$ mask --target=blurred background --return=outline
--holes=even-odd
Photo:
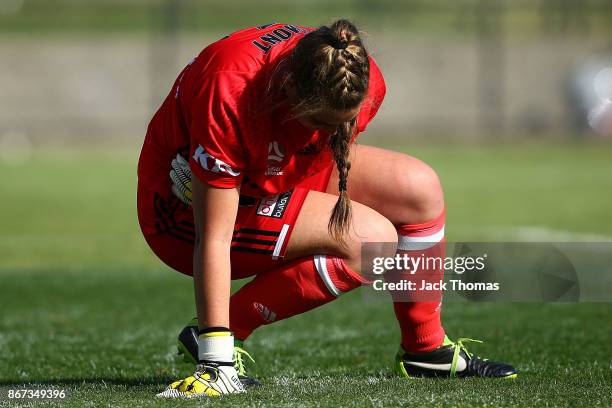
[[[428,0],[298,0],[294,1],[264,0],[253,2],[230,0],[220,2],[185,0],[1,0],[0,5],[0,50],[3,62],[0,68],[0,134],[5,137],[22,137],[37,145],[53,145],[65,141],[87,145],[93,143],[138,143],[145,124],[166,93],[179,70],[207,44],[239,28],[270,22],[288,22],[305,25],[321,25],[341,16],[353,19],[366,33],[371,52],[380,62],[389,85],[389,96],[377,122],[376,137],[421,140],[425,137],[449,140],[483,139],[487,141],[522,138],[572,138],[593,136],[587,124],[588,111],[596,105],[595,77],[612,81],[612,2],[605,0]]]
[[[3,265],[73,264],[77,260],[95,263],[111,254],[116,261],[153,262],[140,236],[134,211],[135,167],[146,126],[182,67],[206,45],[235,30],[272,21],[317,26],[343,16],[354,20],[364,32],[369,48],[381,66],[388,85],[388,96],[376,120],[361,141],[405,151],[429,162],[440,173],[446,188],[452,226],[448,231],[454,239],[606,239],[612,228],[609,210],[612,169],[607,133],[589,125],[589,116],[612,93],[612,2],[605,0],[337,0],[261,1],[127,0],[1,0],[0,5],[0,191],[2,195],[0,254]],[[573,230],[587,235],[571,235]]]
[[[612,133],[605,101],[612,96],[612,0],[222,0],[0,0],[0,327],[0,384],[50,380],[81,389],[86,381],[106,382],[93,397],[88,387],[78,394],[83,406],[92,398],[117,406],[129,401],[138,406],[171,378],[187,371],[173,364],[175,334],[194,314],[192,280],[169,270],[151,253],[140,233],[136,215],[136,164],[148,122],[184,65],[206,45],[240,28],[276,22],[318,26],[342,17],[354,20],[363,29],[369,49],[381,66],[389,91],[379,114],[359,141],[405,152],[427,161],[441,175],[447,206],[447,241],[612,242]],[[575,398],[591,402],[599,387],[610,389],[610,304],[523,305],[450,303],[443,311],[450,334],[491,340],[479,349],[489,356],[515,363],[540,385],[532,390],[501,385],[488,393],[491,405],[506,405],[520,394],[526,405],[549,400],[560,406]],[[264,328],[253,337],[260,375],[299,377],[323,370],[339,378],[360,379],[348,370],[386,374],[398,340],[391,310],[386,303],[364,306],[359,294],[350,295],[322,310]],[[313,393],[286,392],[279,384],[270,395],[312,398],[330,393],[328,389]],[[475,400],[449,400],[482,405],[481,382],[473,383]],[[412,385],[393,384],[406,390],[402,397],[421,398]],[[312,350],[323,335],[333,347]],[[381,340],[374,342],[355,327],[362,326]],[[463,386],[452,395],[461,398]],[[308,351],[307,358],[293,350]]]

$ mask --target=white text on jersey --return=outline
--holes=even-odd
[[[203,147],[200,144],[194,153],[193,159],[200,164],[203,169],[214,173],[226,173],[232,176],[237,176],[241,174],[238,172],[233,169],[226,163],[221,160],[216,158],[205,151]],[[209,162],[213,163],[212,168],[209,164]]]

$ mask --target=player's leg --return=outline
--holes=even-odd
[[[417,159],[408,155],[388,150],[362,145],[356,145],[351,152],[351,172],[348,185],[348,189],[351,199],[375,209],[396,225],[399,242],[399,251],[408,255],[443,256],[444,218],[444,198],[440,182],[436,174],[428,165]],[[433,350],[442,344],[445,335],[440,320],[440,293],[416,293],[422,302],[411,302],[407,296],[416,294],[393,292],[394,308],[401,330],[403,347],[407,350],[417,352]],[[413,275],[407,274],[404,278],[413,280],[418,283],[421,279],[428,278],[432,280],[439,279],[442,271],[428,271],[427,275],[418,271]],[[328,185],[328,192],[332,193],[337,192],[337,173],[333,172]]]
[[[393,225],[377,212],[359,203],[353,204],[353,223],[344,246],[335,241],[329,234],[328,229],[329,216],[337,200],[337,196],[310,190],[301,208],[288,243],[285,255],[285,263],[277,267],[259,274],[232,296],[230,310],[230,326],[237,339],[244,340],[259,326],[299,314],[329,302],[341,295],[367,282],[361,274],[361,247],[363,242],[383,242],[387,244],[374,249],[378,256],[391,256],[395,253],[397,236]]]
[[[439,216],[444,208],[444,197],[440,181],[435,171],[425,163],[420,160],[409,155],[385,149],[364,145],[354,145],[350,152],[351,168],[347,188],[352,201],[356,201],[374,209],[397,226],[408,224],[417,224],[427,222]],[[338,177],[337,171],[332,171],[326,192],[337,195]]]
[[[435,172],[427,165],[418,159],[404,154],[383,149],[360,145],[354,147],[351,153],[351,172],[348,185],[348,190],[352,200],[359,202],[379,212],[396,226],[398,235],[398,251],[411,256],[444,257],[444,199],[440,182]],[[402,375],[444,376],[455,375],[463,376],[516,377],[516,370],[509,365],[482,360],[466,352],[461,342],[454,344],[446,337],[441,324],[441,293],[437,291],[422,291],[415,293],[392,293],[395,313],[401,329],[401,351],[398,355],[396,367]],[[433,282],[443,278],[443,270],[441,266],[438,270],[417,270],[414,275],[406,274],[395,277],[422,280]],[[327,190],[330,194],[337,192],[337,175],[333,172]],[[455,358],[455,348],[459,352]]]

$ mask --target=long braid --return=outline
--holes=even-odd
[[[293,108],[297,115],[305,115],[328,110],[342,111],[353,109],[363,102],[367,93],[369,78],[369,58],[356,27],[347,20],[338,20],[329,27],[324,26],[308,34],[298,43],[291,57],[290,70],[291,79],[301,101]],[[350,167],[349,153],[351,141],[356,124],[356,118],[340,125],[328,141],[339,173],[339,197],[331,214],[328,226],[330,234],[339,242],[343,244],[351,222],[351,204],[347,189],[347,184]]]
[[[334,57],[335,73],[333,77],[335,94],[340,95],[339,100],[344,100],[347,105],[355,98],[355,94],[363,100],[363,80],[358,75],[364,76],[363,64],[367,66],[364,74],[369,74],[369,62],[356,28],[346,20],[339,20],[330,29],[338,43],[334,47]],[[342,243],[350,225],[352,216],[350,199],[347,189],[347,183],[351,164],[349,158],[350,144],[356,122],[355,119],[339,126],[337,130],[330,140],[330,144],[339,174],[339,196],[331,215],[328,226],[331,235],[338,241]],[[368,76],[365,76],[365,88],[367,91]]]
[[[345,243],[344,237],[351,222],[352,214],[350,199],[347,189],[347,185],[348,177],[351,165],[349,158],[351,136],[353,129],[353,123],[347,122],[342,125],[330,139],[330,144],[339,174],[338,191],[339,189],[339,197],[333,209],[328,225],[329,232],[338,242]]]

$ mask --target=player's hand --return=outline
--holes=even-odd
[[[169,174],[173,184],[172,185],[171,189],[174,195],[187,205],[191,205],[192,197],[192,186],[191,184],[192,174],[187,160],[178,153],[171,163],[171,169]]]
[[[242,384],[234,367],[233,363],[222,363],[220,364],[211,362],[198,365],[194,374],[182,380],[174,382],[170,385],[162,392],[156,395],[160,398],[186,398],[211,397],[245,392]]]

